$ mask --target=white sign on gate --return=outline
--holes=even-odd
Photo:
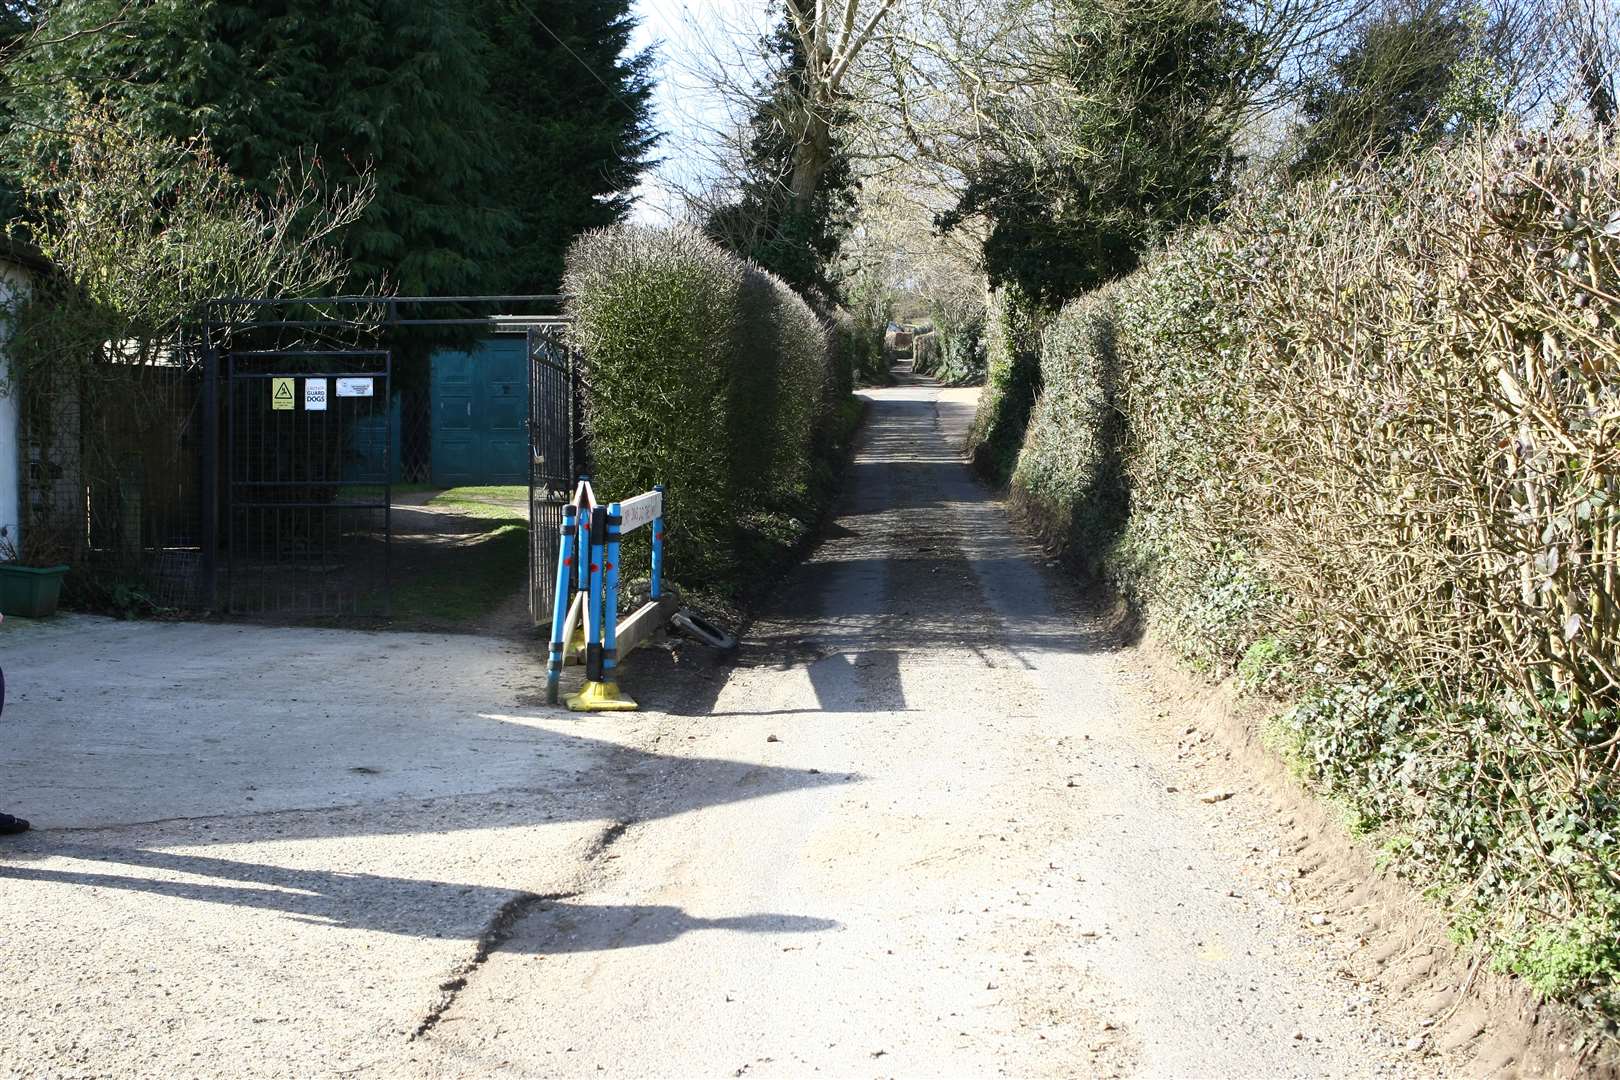
[[[325,411],[327,406],[328,382],[327,378],[306,378],[304,386],[304,401],[305,409],[309,411]]]
[[[369,377],[351,377],[349,378],[338,378],[336,392],[338,397],[373,397],[373,379]]]

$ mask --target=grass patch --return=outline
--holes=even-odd
[[[388,486],[377,484],[352,484],[339,487],[336,493],[335,501],[340,503],[359,502],[379,502],[385,497],[396,498],[401,495],[421,493],[436,490],[435,486],[419,483],[401,483]]]
[[[529,487],[520,485],[497,485],[465,486],[448,489],[439,498],[452,497],[458,500],[500,502],[526,504],[529,496]]]
[[[456,488],[445,491],[429,500],[427,506],[473,518],[524,524],[526,528],[528,520],[527,488]],[[505,490],[519,491],[523,493],[515,500],[522,505],[515,506],[509,501],[503,502],[494,497],[472,493]]]
[[[425,505],[434,509],[479,519],[527,524],[529,490],[525,485],[460,486],[437,492]]]
[[[500,523],[470,543],[458,546],[452,558],[426,572],[399,576],[393,592],[393,615],[395,619],[466,623],[488,616],[527,582],[528,550],[528,524],[520,519]]]

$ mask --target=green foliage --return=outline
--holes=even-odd
[[[985,157],[970,173],[957,205],[940,219],[945,228],[982,214],[992,225],[983,253],[992,285],[1016,284],[1026,295],[1052,306],[1133,270],[1143,252],[1174,228],[1214,213],[1228,189],[1233,163],[1232,141],[1248,88],[1262,78],[1262,36],[1219,0],[1066,0],[1059,7],[1066,32],[1050,61],[1063,95],[1034,155],[1020,150]]]
[[[1305,173],[1329,166],[1343,166],[1433,144],[1448,133],[1495,119],[1502,98],[1496,61],[1485,47],[1486,15],[1472,0],[1394,0],[1358,27],[1350,44],[1304,87],[1301,96],[1302,130],[1296,172]]]
[[[914,370],[917,374],[933,376],[946,385],[954,386],[979,384],[984,381],[987,364],[984,339],[984,318],[982,313],[958,323],[942,322],[933,329],[918,334],[913,341]]]
[[[647,168],[658,137],[652,128],[653,51],[628,52],[633,27],[630,0],[548,0],[543,9],[544,28],[537,22],[528,0],[473,0],[468,7],[487,40],[488,87],[498,113],[497,167],[485,199],[510,211],[516,220],[500,276],[486,278],[486,289],[519,293],[550,293],[559,289],[567,247],[580,233],[621,221],[631,209],[631,191]],[[599,84],[590,72],[609,82],[611,90]]]
[[[263,196],[274,192],[285,169],[317,165],[334,191],[368,178],[376,196],[342,239],[357,282],[409,294],[458,294],[557,284],[563,251],[575,231],[617,221],[649,147],[647,55],[620,60],[628,32],[626,0],[556,0],[546,5],[546,20],[614,86],[605,89],[539,26],[522,0],[448,0],[432,4],[353,0],[156,0],[131,6],[119,0],[61,0],[52,10],[58,45],[29,51],[8,69],[8,100],[17,133],[59,130],[64,86],[77,87],[144,132],[184,141],[202,134],[227,169]],[[125,20],[118,32],[72,35],[69,31],[100,25],[116,15]]]
[[[983,305],[965,311],[951,310],[936,306],[933,313],[935,329],[931,336],[936,338],[937,361],[932,362],[928,371],[946,385],[977,385],[985,380],[988,363],[985,337],[986,313]]]
[[[1118,362],[1113,340],[1115,321],[1111,289],[1103,288],[1065,306],[1047,328],[1039,349],[1040,388],[1011,480],[1014,500],[1036,525],[1045,540],[1074,557],[1087,574],[1099,572],[1098,555],[1107,549],[1125,520],[1126,500],[1121,466],[1124,426],[1116,405]]]
[[[889,380],[884,324],[874,324],[846,310],[838,313],[832,321],[833,344],[836,360],[836,370],[841,380],[847,374],[850,390],[856,385],[885,385]]]
[[[115,441],[85,426],[85,417],[103,414],[83,407],[101,398],[128,397],[143,368],[173,364],[183,327],[206,298],[249,295],[307,295],[333,287],[347,272],[333,241],[366,210],[370,184],[324,194],[318,173],[283,173],[274,195],[261,197],[232,175],[199,141],[180,143],[140,132],[103,105],[88,105],[70,95],[60,130],[50,133],[51,153],[28,156],[18,177],[30,227],[24,232],[56,269],[11,309],[10,378],[20,394],[23,435],[44,454],[71,438],[82,446],[73,453],[95,480],[125,475],[132,463],[113,457]],[[22,556],[27,561],[76,561],[84,531],[72,508],[52,507],[49,486],[29,502]],[[126,425],[138,431],[171,421],[165,401],[137,395]]]
[[[863,272],[856,274],[844,283],[844,316],[836,320],[837,347],[847,359],[856,380],[864,385],[887,385],[890,381],[890,358],[885,346],[887,330],[893,314],[893,300],[885,282],[875,274]]]
[[[1614,942],[1620,934],[1620,793],[1610,750],[1620,726],[1620,618],[1611,583],[1620,555],[1620,499],[1612,434],[1620,420],[1620,147],[1594,136],[1571,132],[1537,136],[1508,134],[1392,161],[1352,179],[1261,189],[1238,198],[1221,224],[1182,236],[1128,279],[1066,308],[1045,338],[1043,385],[1014,478],[1015,498],[1044,511],[1044,524],[1106,570],[1157,633],[1197,667],[1299,696],[1268,738],[1361,828],[1389,838],[1387,861],[1426,885],[1498,959],[1546,993],[1620,1016]],[[1097,537],[1093,516],[1063,513],[1092,506],[1099,458],[1116,452],[1128,502],[1123,529]]]
[[[1503,949],[1498,956],[1496,968],[1522,975],[1537,992],[1549,998],[1576,1001],[1614,1016],[1620,1009],[1615,989],[1620,983],[1620,937],[1615,933],[1620,924],[1620,896],[1610,891],[1605,898],[1603,914],[1586,916],[1536,930],[1523,942]]]
[[[1253,642],[1244,653],[1236,667],[1236,674],[1241,685],[1250,690],[1274,690],[1286,676],[1289,653],[1288,647],[1276,636],[1268,635]]]
[[[28,309],[11,352],[23,375],[77,369],[113,357],[151,364],[176,343],[181,325],[204,299],[224,296],[305,294],[333,286],[345,276],[347,265],[334,247],[336,239],[365,212],[373,189],[365,177],[352,189],[329,190],[320,173],[280,171],[271,197],[261,197],[233,175],[200,141],[181,142],[144,133],[103,106],[80,101],[71,103],[60,130],[39,138],[49,148],[25,159],[19,178],[29,225],[19,230],[57,270]]]
[[[977,470],[994,484],[1005,484],[1012,473],[1033,405],[1040,390],[1039,341],[1044,316],[1020,288],[1010,285],[995,293],[987,318],[987,370],[985,388],[981,395],[967,446]]]
[[[741,588],[767,551],[780,544],[784,517],[803,524],[819,515],[817,461],[844,400],[827,391],[836,378],[829,332],[808,304],[778,279],[728,253],[695,231],[622,227],[586,234],[570,252],[566,281],[575,320],[571,331],[587,362],[587,423],[594,453],[596,489],[605,496],[629,496],[664,482],[670,494],[671,567],[685,581],[708,588]]]

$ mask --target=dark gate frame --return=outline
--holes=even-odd
[[[572,496],[574,483],[586,470],[581,401],[581,379],[577,358],[553,326],[535,326],[528,329],[529,409],[527,421],[530,438],[529,499],[529,602],[532,621],[538,626],[549,622],[556,585],[555,570],[560,552],[563,508]]]
[[[392,468],[393,449],[386,419],[393,384],[392,354],[388,349],[282,349],[226,353],[225,514],[226,523],[225,610],[232,614],[259,614],[287,609],[310,615],[391,614]],[[380,477],[345,478],[340,467],[347,401],[330,390],[346,377],[382,382],[384,450]],[[243,408],[279,379],[291,381],[293,429],[301,415],[304,437],[311,443],[318,422],[320,454],[286,455],[276,421],[263,419],[263,409]],[[381,564],[360,558],[355,574],[327,573],[341,567],[345,519],[381,517],[383,550]],[[317,417],[307,408],[299,408],[297,387],[317,377],[328,384],[327,401]],[[344,498],[345,488],[382,488],[379,497]],[[284,558],[287,546],[303,548],[305,559]],[[239,572],[251,559],[259,565],[260,575]],[[363,399],[368,413],[380,398],[374,392]],[[264,573],[265,565],[292,569],[278,575]],[[308,596],[302,604],[283,604],[287,596]]]
[[[530,524],[529,597],[535,623],[549,618],[557,530],[570,482],[582,471],[585,455],[579,396],[582,384],[579,360],[562,333],[568,323],[561,296],[533,294],[433,297],[351,295],[313,298],[219,298],[205,303],[200,314],[200,348],[203,372],[201,454],[201,595],[210,609],[220,609],[221,516],[230,509],[230,473],[222,485],[221,460],[235,451],[220,423],[222,390],[230,390],[232,353],[320,355],[384,351],[385,335],[401,329],[434,327],[527,330],[529,358]],[[497,314],[470,315],[479,307],[500,309]],[[222,387],[222,360],[227,366]]]

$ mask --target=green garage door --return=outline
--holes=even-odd
[[[528,438],[526,429],[528,385],[526,346],[523,336],[495,337],[476,346],[471,352],[440,351],[432,357],[432,480],[437,487],[528,483]]]

